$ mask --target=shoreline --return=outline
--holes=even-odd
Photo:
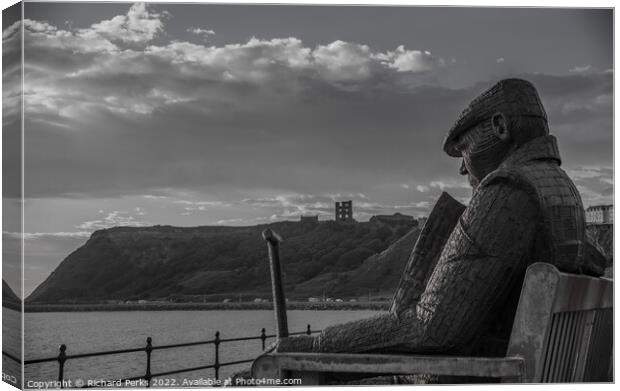
[[[221,310],[273,310],[273,303],[262,303],[244,302],[242,303],[155,303],[133,304],[26,304],[24,310],[27,313],[54,312],[105,312],[128,311],[198,311]],[[370,302],[288,302],[286,306],[288,310],[370,310],[385,311],[389,309],[390,301],[372,301]]]

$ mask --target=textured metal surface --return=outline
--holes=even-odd
[[[498,112],[502,112],[505,116],[537,117],[546,120],[547,115],[535,88],[530,82],[519,79],[506,79],[499,82],[481,94],[469,104],[469,105],[461,114],[454,125],[449,131],[444,142],[444,150],[448,155],[456,157],[461,155],[454,148],[454,140],[465,132],[485,120],[490,120],[492,115]]]
[[[459,218],[465,209],[464,205],[455,200],[447,192],[442,192],[420,234],[406,266],[397,289],[391,303],[390,312],[398,314],[415,306],[425,288],[431,272],[435,267],[444,246],[457,223]]]
[[[541,213],[539,231],[535,245],[535,259],[555,264],[560,270],[574,273],[581,273],[599,276],[604,273],[604,264],[595,264],[593,259],[585,258],[586,235],[585,230],[585,214],[578,190],[565,172],[559,167],[560,159],[555,136],[544,136],[531,141],[520,148],[504,161],[496,171],[485,177],[480,186],[499,181],[511,181],[530,194],[537,202]]]
[[[276,335],[280,338],[288,337],[288,326],[286,310],[286,303],[283,286],[280,262],[279,246],[282,239],[279,235],[270,229],[263,230],[262,236],[268,244],[268,248],[272,287],[272,294],[274,302],[274,314],[276,322]]]

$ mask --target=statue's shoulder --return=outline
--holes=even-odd
[[[536,189],[538,175],[539,171],[553,168],[543,163],[533,163],[520,166],[502,166],[490,173],[480,182],[479,189],[483,189],[492,186],[510,186],[524,191],[538,199],[538,193]]]
[[[558,200],[562,203],[566,203],[568,199],[572,199],[575,204],[581,204],[580,196],[574,184],[565,171],[560,168],[556,161],[546,159],[542,160],[534,160],[518,165],[503,165],[485,177],[479,186],[484,187],[503,183],[517,188],[526,192],[539,201],[544,201],[545,204],[556,204]],[[560,196],[562,200],[558,199]]]

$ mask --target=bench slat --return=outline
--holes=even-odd
[[[502,358],[470,357],[407,355],[361,354],[329,354],[307,353],[283,353],[272,355],[281,369],[295,371],[328,372],[367,373],[401,374],[422,374],[491,377],[518,377],[522,375],[523,359],[516,357]]]

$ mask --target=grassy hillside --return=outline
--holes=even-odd
[[[2,283],[2,306],[18,310],[22,309],[21,308],[21,301],[19,298],[10,287],[3,278]]]
[[[396,285],[418,233],[414,221],[389,225],[369,222],[350,224],[329,221],[317,223],[282,222],[250,227],[207,227],[181,228],[166,226],[144,227],[119,227],[95,232],[85,244],[67,257],[58,267],[26,300],[31,303],[64,303],[165,298],[182,301],[197,294],[208,300],[220,300],[227,297],[270,297],[270,282],[266,244],[261,238],[261,231],[269,226],[285,239],[281,246],[281,254],[286,293],[293,299],[304,299],[308,296],[320,294],[325,290],[328,295],[350,297],[366,293],[369,289],[389,295]],[[405,235],[406,240],[396,242]]]

